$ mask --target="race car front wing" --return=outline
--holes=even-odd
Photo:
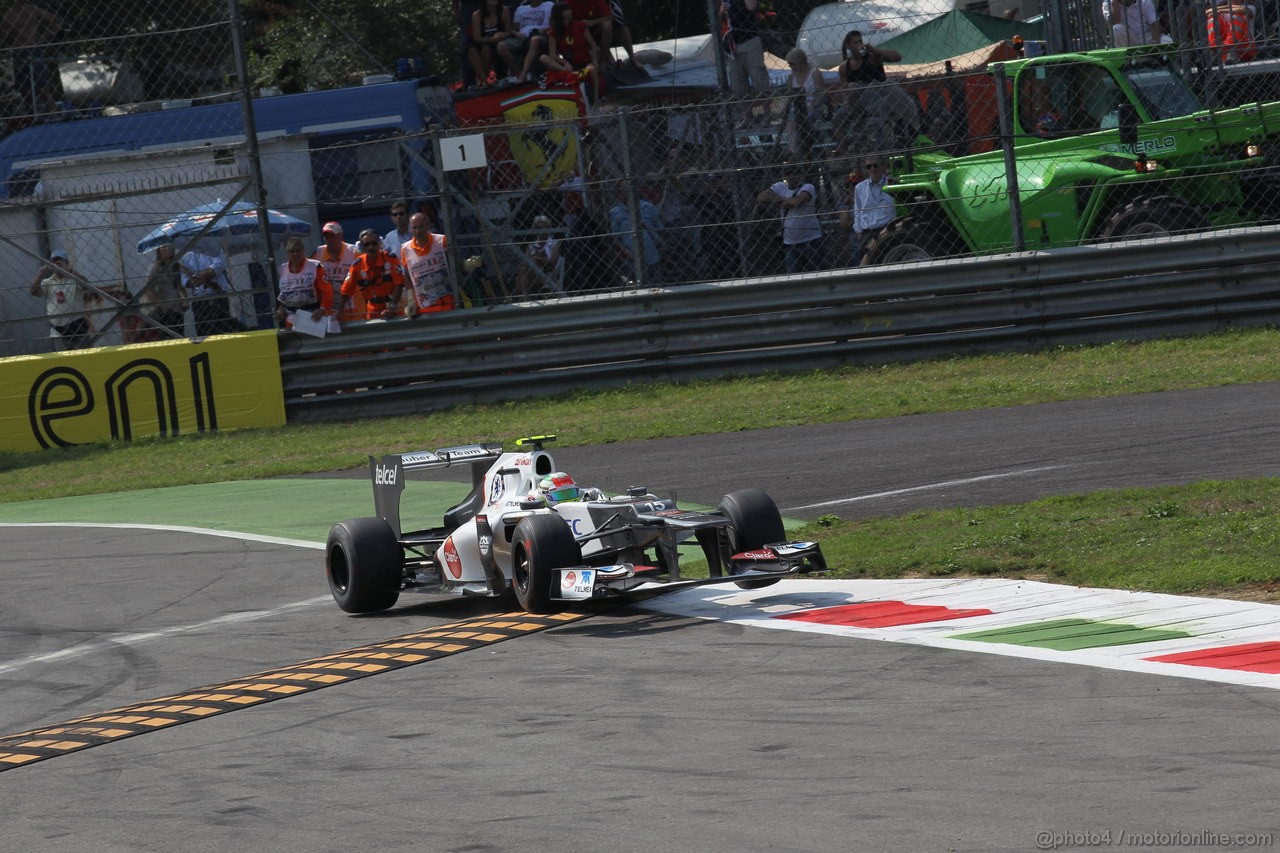
[[[662,581],[652,577],[653,572],[625,563],[603,566],[578,566],[553,571],[552,599],[568,601],[585,600],[615,596],[643,588],[666,591],[712,584],[779,579],[799,574],[814,574],[827,572],[827,566],[818,543],[801,541],[768,545],[759,549],[734,555],[729,559],[728,574],[711,577]]]

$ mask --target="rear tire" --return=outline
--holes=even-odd
[[[957,256],[966,253],[947,222],[924,222],[913,219],[896,220],[887,226],[868,244],[861,266],[929,261],[934,259]]]
[[[400,590],[403,568],[403,551],[392,528],[382,518],[359,518],[342,521],[333,526],[329,534],[326,549],[326,572],[331,592],[340,609],[349,613],[367,613],[385,610],[396,604]]]
[[[566,521],[557,514],[530,515],[519,522],[512,537],[512,587],[518,602],[525,611],[534,614],[556,613],[562,608],[560,602],[551,599],[554,570],[581,564],[581,552]]]
[[[736,491],[724,496],[718,507],[720,512],[731,521],[731,526],[722,529],[723,536],[724,563],[728,566],[731,555],[785,541],[786,535],[780,512],[771,497],[764,490],[754,488]],[[760,589],[777,583],[781,578],[767,578],[735,582],[741,589]]]
[[[1159,236],[1206,230],[1213,226],[1196,207],[1175,196],[1161,195],[1136,200],[1121,207],[1110,215],[1099,234],[1099,239],[1104,242]]]

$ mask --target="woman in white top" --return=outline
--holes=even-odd
[[[792,153],[801,154],[808,153],[816,140],[814,125],[824,117],[826,106],[826,87],[821,69],[812,66],[805,51],[800,48],[794,48],[787,53],[786,60],[790,68],[788,87],[793,96],[793,101],[789,112],[788,133]]]

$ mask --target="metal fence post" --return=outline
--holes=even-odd
[[[274,305],[278,270],[268,216],[267,195],[259,147],[243,32],[243,24],[239,0],[228,0],[233,54],[238,79],[245,134],[252,178],[254,182],[256,211],[266,255],[268,268],[266,279],[267,294],[265,300],[259,300],[254,293],[255,313],[260,323],[263,316],[270,314],[273,328],[278,328],[278,320]],[[259,306],[264,302],[269,304],[265,311]]]
[[[1018,179],[1016,169],[1015,140],[1013,132],[1011,110],[1008,97],[1007,76],[1003,63],[996,65],[994,70],[999,127],[1006,174],[1006,189],[1009,200],[1009,210],[1014,251],[1024,251],[1025,243]]]
[[[456,306],[461,307],[463,303],[459,279],[460,267],[457,256],[457,245],[454,235],[451,199],[451,192],[448,185],[450,176],[442,167],[442,130],[438,127],[433,127],[429,132],[432,144],[433,160],[431,165],[433,180],[439,193],[439,225],[441,232],[447,236],[446,244],[447,272],[450,287]]]

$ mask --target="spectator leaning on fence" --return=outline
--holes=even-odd
[[[358,247],[360,253],[341,285],[340,294],[335,297],[335,311],[343,322],[354,320],[387,319],[396,316],[397,308],[392,302],[392,296],[403,289],[404,281],[401,265],[396,255],[382,250],[381,240],[373,229],[366,229],[360,233]]]
[[[409,205],[407,201],[397,201],[392,204],[389,213],[390,217],[395,227],[385,235],[382,241],[383,250],[398,257],[403,243],[407,243],[412,237],[409,227]]]
[[[182,278],[172,244],[166,243],[159,246],[144,284],[138,295],[138,301],[149,318],[154,322],[172,331],[175,335],[167,335],[156,326],[147,325],[138,330],[136,341],[166,340],[184,335],[186,300],[186,295],[182,287]]]
[[[851,228],[850,263],[854,267],[860,263],[869,244],[897,216],[893,198],[884,191],[889,182],[884,161],[878,157],[868,157],[864,163],[865,177],[853,186],[852,203],[849,210],[841,212],[841,226]]]
[[[192,299],[192,311],[196,335],[200,337],[242,331],[246,327],[231,315],[228,297],[232,290],[228,274],[225,254],[207,255],[192,251],[184,254],[179,262],[182,273],[182,285]]]
[[[343,229],[340,223],[332,221],[325,223],[322,229],[323,242],[313,253],[311,257],[322,265],[329,283],[339,285],[345,280],[348,271],[356,259],[356,246],[343,241]]]
[[[521,298],[526,297],[531,290],[536,290],[544,285],[549,289],[557,293],[564,293],[564,288],[561,280],[563,272],[561,252],[561,241],[552,234],[552,220],[544,215],[538,215],[533,222],[533,227],[537,233],[537,238],[526,246],[526,254],[531,266],[522,265],[517,274],[517,289]]]
[[[795,163],[789,163],[784,166],[783,174],[784,178],[761,192],[757,198],[758,203],[779,205],[785,212],[783,218],[783,241],[785,248],[784,268],[790,274],[819,269],[823,230],[816,211],[816,191],[813,185],[805,180],[801,167]]]
[[[653,285],[661,283],[661,251],[660,242],[663,225],[657,206],[641,196],[636,202],[640,220],[639,234],[646,284]],[[616,195],[617,201],[609,211],[610,231],[616,236],[619,255],[624,264],[623,274],[629,277],[635,274],[632,248],[634,227],[629,204],[630,193],[625,185],[619,185]]]
[[[31,296],[44,296],[46,303],[46,312],[51,326],[50,337],[54,339],[55,349],[79,349],[88,346],[91,330],[87,319],[83,314],[88,293],[81,285],[78,275],[72,271],[67,254],[61,250],[55,250],[51,255],[49,264],[41,269],[48,273],[34,281],[30,289]]]
[[[412,300],[407,308],[409,316],[452,310],[455,306],[455,298],[451,288],[447,255],[448,240],[446,235],[433,232],[431,218],[424,212],[413,213],[410,219],[411,241],[402,246],[401,259],[406,283],[412,294]],[[399,289],[393,297],[393,304],[399,304],[401,294]]]
[[[286,244],[287,260],[279,266],[279,290],[277,316],[283,328],[292,328],[298,311],[310,313],[312,320],[318,322],[327,314],[331,313],[333,305],[332,287],[320,262],[306,257],[305,245],[300,237],[290,237]]]

